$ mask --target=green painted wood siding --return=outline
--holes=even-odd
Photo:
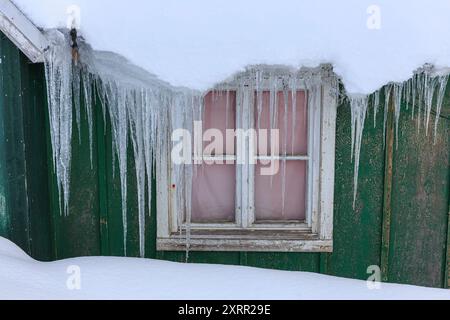
[[[47,111],[44,75],[44,69],[42,65],[32,65],[4,35],[0,33],[0,235],[9,238],[37,259],[44,260],[50,260],[54,257],[51,230],[52,219],[49,200],[47,152],[45,115]]]
[[[310,271],[351,278],[367,279],[367,266],[380,264],[383,251],[386,270],[384,276],[387,281],[438,287],[447,286],[449,205],[449,144],[450,90],[446,91],[443,114],[438,128],[437,143],[433,147],[433,135],[417,134],[416,123],[408,112],[401,113],[399,146],[393,149],[392,191],[390,203],[385,202],[386,182],[386,151],[383,144],[383,115],[380,111],[377,116],[377,127],[373,126],[373,109],[369,110],[362,143],[359,188],[355,211],[352,207],[353,195],[353,165],[351,161],[350,109],[348,105],[339,106],[337,117],[336,142],[336,173],[334,223],[334,253],[287,253],[191,252],[189,262],[229,264],[288,270]],[[94,125],[93,162],[91,166],[86,115],[83,111],[80,137],[74,123],[70,216],[61,217],[52,165],[45,97],[43,67],[30,65],[7,39],[2,38],[0,49],[2,58],[0,84],[0,235],[7,236],[38,259],[58,259],[89,255],[105,255],[122,256],[124,251],[121,211],[120,183],[118,174],[113,175],[113,151],[111,145],[111,131],[109,119],[104,122],[100,105],[96,103]],[[136,181],[132,149],[130,140],[128,171],[128,229],[127,250],[128,256],[138,256],[139,248]],[[152,201],[152,216],[146,219],[146,257],[185,262],[184,252],[156,252],[156,202]],[[389,243],[383,236],[383,228],[386,224],[391,226],[384,232],[389,234]],[[157,182],[153,181],[153,199],[156,199]],[[387,222],[386,207],[391,210],[391,219]],[[12,152],[16,164],[11,163]]]

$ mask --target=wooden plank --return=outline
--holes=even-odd
[[[389,254],[389,282],[435,287],[443,287],[443,282],[445,275],[445,264],[448,217],[448,199],[450,191],[449,175],[450,147],[450,121],[444,118],[440,118],[437,132],[436,143],[432,130],[426,135],[422,122],[420,132],[416,129],[417,119],[411,119],[411,115],[404,106],[400,118],[398,150],[395,150],[393,162],[394,164],[393,177],[391,234]],[[444,99],[443,108],[448,110],[450,106],[450,89]],[[434,116],[430,121],[430,128],[434,128]]]
[[[127,232],[128,230],[127,239],[127,256],[132,257],[140,257],[139,230],[139,216],[137,190],[137,180],[136,171],[133,148],[131,138],[129,134],[128,146],[127,177]]]
[[[450,288],[450,198],[449,196],[449,201],[448,220],[447,225],[448,223],[447,230],[447,237],[446,252],[445,271],[444,284],[444,288]]]
[[[112,135],[111,124],[108,113],[107,115],[105,124],[106,128],[105,160],[106,166],[106,173],[108,182],[107,189],[107,199],[108,225],[110,254],[114,256],[124,256],[123,234],[122,215],[119,169],[117,157],[115,160],[115,152],[112,147]]]
[[[334,201],[335,171],[336,129],[337,99],[333,92],[333,88],[331,84],[327,83],[322,90],[321,106],[322,110],[321,144],[320,157],[320,186],[319,190],[320,196],[320,239],[332,239],[333,235],[333,223]]]
[[[127,235],[125,240],[126,246],[126,252],[124,246],[124,228],[122,220],[122,202],[120,176],[119,165],[115,150],[112,147],[111,122],[108,114],[106,117],[106,138],[105,151],[106,175],[108,183],[107,190],[108,233],[110,250],[110,254],[114,256],[121,256],[125,255],[129,257],[140,257],[139,243],[138,210],[136,176],[133,149],[131,139],[129,136],[127,152],[127,197],[126,201],[127,207]],[[150,220],[147,215],[145,223]],[[154,230],[148,230],[147,232],[152,233]],[[151,227],[156,229],[156,224]]]
[[[190,247],[194,251],[212,251],[217,250],[217,248],[224,252],[230,251],[245,252],[328,252],[332,252],[333,248],[332,240],[263,240],[241,239],[190,238]],[[173,237],[169,239],[159,238],[157,244],[157,249],[163,251],[186,251],[186,240],[182,237],[177,238]]]
[[[242,265],[246,266],[248,263],[248,252],[240,252],[239,260],[240,265]]]
[[[52,251],[52,255],[55,260],[60,259],[61,257],[58,250],[60,246],[59,241],[60,230],[59,225],[60,209],[58,201],[58,192],[55,171],[53,160],[51,140],[51,132],[48,105],[45,112],[44,111],[45,121],[46,149],[47,153],[47,165],[48,169],[47,173],[49,196],[49,205],[51,217],[50,219],[52,228],[51,226]]]
[[[383,117],[382,106],[377,114],[376,128],[373,124],[373,108],[370,104],[363,134],[360,158],[359,183],[355,209],[353,209],[353,188],[354,164],[351,160],[351,112],[350,107],[347,101],[338,107],[336,125],[336,142],[334,208],[333,253],[327,255],[326,273],[332,275],[366,280],[368,276],[366,272],[369,265],[379,265],[380,260],[382,212],[384,171],[383,124]]]
[[[23,112],[23,124],[25,152],[26,178],[26,187],[28,206],[30,246],[31,254],[34,259],[48,261],[53,258],[51,230],[51,218],[49,198],[47,152],[46,147],[45,114],[47,113],[45,79],[44,78],[44,66],[41,64],[30,64],[28,59],[23,55],[21,55],[21,61]]]
[[[146,222],[145,231],[145,257],[155,259],[157,256],[156,244],[157,234],[157,201],[156,202],[157,196],[157,188],[156,181],[154,173],[153,174],[152,181],[148,182],[152,184],[151,191],[152,192],[151,199],[152,199],[151,203],[146,202],[146,209],[150,216],[146,219],[145,224]],[[147,187],[146,189],[148,194],[148,189]],[[148,200],[148,195],[146,193],[147,198]]]
[[[247,261],[246,265],[254,267],[275,269],[282,270],[290,270],[310,272],[320,272],[319,259],[319,253],[294,253],[272,252],[263,253],[259,252],[248,252],[247,255]]]
[[[6,169],[7,197],[8,206],[9,234],[10,239],[28,253],[30,253],[28,205],[26,177],[24,136],[23,125],[23,106],[22,87],[21,58],[19,50],[2,34],[1,39],[3,49],[2,64],[3,90],[4,88],[3,105],[3,119],[5,139],[5,153],[4,158]]]
[[[8,238],[9,236],[9,218],[8,201],[7,203],[8,195],[8,191],[6,157],[6,147],[5,108],[5,97],[6,95],[4,82],[5,74],[3,69],[6,65],[2,63],[0,66],[0,236]],[[0,37],[0,57],[5,57],[5,42],[3,41],[4,37]]]
[[[92,151],[97,153],[98,181],[99,218],[100,232],[100,249],[102,256],[110,255],[108,220],[108,195],[107,190],[108,182],[108,178],[106,170],[106,133],[106,125],[104,122],[102,108],[99,99],[95,99],[94,108],[93,112],[95,119],[96,134],[97,140],[97,149]]]
[[[388,110],[388,116],[386,125],[385,156],[385,169],[384,184],[383,207],[382,241],[381,248],[381,256],[380,261],[381,267],[382,281],[388,281],[389,259],[390,240],[391,230],[391,221],[392,209],[391,205],[392,197],[393,161],[394,145],[394,97],[391,89]]]
[[[328,266],[329,254],[327,253],[320,253],[319,260],[319,272],[322,274],[327,274],[328,272]]]
[[[55,232],[55,248],[58,259],[70,258],[80,256],[97,256],[101,254],[100,241],[99,211],[98,188],[98,178],[97,157],[94,151],[92,167],[91,169],[91,161],[88,128],[88,124],[84,101],[81,101],[81,126],[79,134],[74,115],[73,119],[71,175],[70,180],[70,197],[68,214],[66,217],[60,209],[59,198],[54,171],[52,169],[52,176],[49,178],[52,182],[53,204],[52,208],[53,220],[53,224]],[[96,151],[97,145],[96,136],[94,135],[93,147]],[[51,159],[51,145],[49,141],[49,146],[50,150],[49,159]]]

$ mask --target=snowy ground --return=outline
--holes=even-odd
[[[353,280],[302,272],[290,272],[241,267],[214,265],[184,264],[143,259],[121,258],[78,258],[49,263],[37,262],[29,257],[10,241],[0,238],[0,299],[195,299],[361,299],[450,299],[450,290],[434,289],[402,285],[382,284],[380,289],[369,290],[365,281]],[[78,283],[82,287],[77,290]]]

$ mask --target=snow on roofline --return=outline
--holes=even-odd
[[[79,32],[96,51],[114,52],[124,57],[133,64],[157,76],[160,80],[173,86],[205,91],[250,65],[287,65],[297,68],[303,66],[318,67],[323,63],[330,63],[341,80],[348,94],[371,94],[390,82],[400,83],[410,79],[416,70],[428,62],[438,66],[450,66],[448,51],[450,43],[443,35],[449,26],[444,14],[450,6],[445,0],[430,3],[418,0],[412,5],[410,1],[405,0],[394,3],[383,0],[379,1],[383,24],[379,30],[369,30],[365,23],[367,18],[366,7],[371,1],[352,1],[336,4],[331,1],[319,4],[305,1],[283,0],[275,7],[269,2],[260,1],[256,7],[250,1],[235,11],[233,1],[218,2],[213,4],[205,0],[196,0],[188,4],[166,1],[135,0],[132,6],[111,2],[106,6],[100,2],[81,0],[0,0],[0,11],[5,15],[2,19],[6,25],[2,29],[33,62],[42,62],[42,51],[48,45],[36,25],[43,30],[59,28],[66,25],[68,4],[82,8],[82,22]],[[126,24],[114,23],[133,16]],[[21,18],[12,20],[8,10]],[[270,20],[260,18],[274,14]],[[235,17],[232,22],[226,17]]]
[[[390,82],[402,82],[411,78],[416,70],[428,62],[438,66],[450,66],[450,42],[444,33],[450,28],[450,23],[445,13],[450,11],[450,2],[446,0],[436,0],[431,3],[425,0],[378,0],[377,6],[379,13],[380,27],[374,29],[367,24],[373,16],[366,11],[374,5],[371,0],[325,1],[293,0],[281,0],[275,4],[269,0],[220,0],[212,2],[207,0],[180,1],[176,0],[134,0],[132,4],[115,1],[108,2],[83,0],[12,0],[39,28],[48,29],[66,27],[71,16],[68,8],[79,7],[79,32],[95,50],[115,52],[125,57],[134,64],[157,75],[160,79],[173,85],[204,91],[249,65],[288,65],[298,68],[302,66],[316,67],[323,63],[332,63],[348,93],[371,94]]]
[[[24,54],[34,63],[43,62],[44,60],[43,53],[48,46],[48,42],[41,32],[10,0],[0,0],[0,29]]]

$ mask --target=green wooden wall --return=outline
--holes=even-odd
[[[9,238],[38,260],[50,260],[54,257],[51,230],[52,219],[49,196],[48,174],[49,170],[46,137],[47,128],[45,118],[47,108],[43,65],[34,65],[29,63],[27,59],[4,35],[0,33],[0,235]]]
[[[385,148],[383,142],[383,115],[380,111],[377,116],[377,127],[373,126],[373,110],[370,109],[363,135],[358,195],[355,211],[352,207],[353,197],[353,166],[351,158],[350,108],[344,104],[338,108],[336,136],[336,167],[334,241],[334,253],[289,253],[191,252],[189,262],[229,264],[288,270],[310,271],[351,278],[367,279],[367,266],[378,265],[385,271],[383,277],[386,281],[444,288],[448,284],[449,176],[449,151],[450,90],[447,90],[443,114],[439,124],[436,145],[433,145],[433,135],[417,134],[416,124],[408,111],[401,113],[399,147]],[[10,238],[37,259],[48,260],[90,255],[109,255],[120,256],[124,254],[119,176],[113,174],[113,154],[109,119],[104,123],[100,104],[95,107],[93,156],[91,165],[86,114],[82,112],[82,123],[79,136],[74,122],[71,196],[68,217],[61,217],[52,165],[44,82],[43,66],[30,64],[7,39],[2,36],[0,46],[1,61],[0,68],[0,235]],[[128,229],[127,250],[128,256],[139,256],[137,205],[133,155],[130,144],[128,171]],[[185,262],[184,252],[156,252],[156,206],[154,200],[152,204],[153,215],[146,220],[146,257]],[[154,199],[157,186],[153,180]],[[392,171],[386,164],[392,162]],[[394,129],[389,125],[388,133]]]

